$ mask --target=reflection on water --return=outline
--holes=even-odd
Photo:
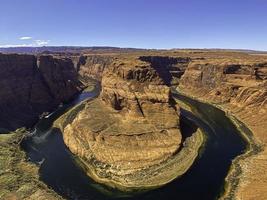
[[[178,199],[185,200],[209,200],[216,199],[222,188],[229,168],[231,164],[232,159],[244,151],[246,144],[242,139],[235,127],[222,111],[212,106],[204,104],[176,94],[175,97],[186,103],[191,105],[194,109],[194,115],[184,110],[181,111],[182,117],[184,121],[182,128],[185,135],[190,133],[195,127],[189,125],[191,120],[205,131],[208,137],[205,148],[200,157],[186,174],[163,187],[132,197],[125,197],[125,199],[138,200],[174,200]],[[67,199],[79,199],[98,200],[115,199],[118,197],[103,194],[103,187],[90,179],[75,163],[69,151],[66,147],[64,143],[59,129],[50,128],[53,121],[57,118],[69,107],[85,99],[94,97],[97,93],[95,90],[93,93],[83,93],[68,106],[60,108],[48,118],[43,119],[35,126],[36,130],[34,135],[25,139],[22,144],[30,160],[40,164],[40,176],[43,181],[57,192]]]

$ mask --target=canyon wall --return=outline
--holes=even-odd
[[[157,56],[152,56],[135,56],[141,61],[149,63],[162,77],[167,85],[177,85],[180,79],[191,60],[191,58],[186,56],[182,57]],[[114,61],[118,60],[122,57],[126,58],[126,56],[114,55],[86,55],[84,56],[80,56],[76,68],[80,75],[84,78],[88,77],[96,79],[101,80],[103,75],[104,69],[109,67]],[[130,61],[133,57],[131,54],[127,57]]]
[[[112,62],[114,58],[115,57],[110,56],[96,55],[87,56],[83,55],[85,56],[80,56],[76,67],[78,72],[79,72],[80,76],[84,78],[85,79],[89,77],[97,80],[101,80],[104,69],[109,66]]]
[[[49,112],[56,108],[61,102],[65,102],[71,99],[76,94],[81,91],[82,85],[78,80],[78,75],[74,68],[72,61],[67,58],[63,59],[55,58],[51,56],[41,56],[40,58],[30,55],[4,54],[0,54],[0,120],[0,124],[1,132],[4,132],[16,129],[23,126],[31,126],[38,118],[38,116],[44,112]]]
[[[181,77],[184,73],[188,65],[191,61],[191,58],[186,56],[182,57],[176,57],[178,56],[173,57],[167,56],[140,56],[140,60],[150,63],[153,67],[163,78],[165,82],[168,86],[173,85],[171,86],[178,85]]]
[[[248,62],[244,61],[244,63],[236,62],[232,61],[228,63],[221,63],[217,61],[208,61],[196,61],[191,63],[186,70],[184,76],[182,77],[180,87],[189,90],[196,90],[196,93],[202,93],[208,94],[212,101],[220,103],[227,102],[233,104],[238,104],[243,107],[251,105],[256,106],[261,106],[265,105],[264,100],[264,90],[266,90],[267,70],[267,63],[261,62]],[[258,93],[253,95],[257,89]]]
[[[192,96],[202,100],[220,105],[227,113],[231,113],[244,123],[253,132],[254,140],[258,143],[258,147],[253,146],[251,156],[239,162],[242,173],[239,178],[239,183],[237,189],[231,193],[237,199],[256,199],[263,200],[267,198],[267,186],[266,188],[267,172],[266,168],[267,162],[267,149],[266,151],[267,138],[267,57],[247,56],[239,58],[215,59],[198,61],[194,61],[189,65],[181,79],[179,89],[188,95]]]
[[[187,93],[210,102],[220,104],[229,109],[233,113],[241,118],[244,122],[252,127],[261,129],[263,131],[262,125],[266,125],[265,121],[267,109],[267,62],[263,60],[257,61],[244,58],[244,59],[221,61],[216,60],[194,61],[189,65],[181,79],[179,87],[181,90]]]

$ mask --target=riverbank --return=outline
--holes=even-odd
[[[34,200],[36,199],[41,200],[58,200],[63,199],[57,194],[48,188],[48,186],[39,180],[38,166],[32,163],[27,161],[26,155],[24,151],[20,148],[20,143],[27,133],[26,129],[19,129],[12,133],[4,134],[0,134],[0,199],[13,200],[21,199]]]
[[[267,130],[262,126],[261,129],[255,128],[255,124],[249,122],[244,116],[243,111],[235,112],[234,106],[229,105],[226,103],[221,104],[215,103],[209,100],[207,96],[203,95],[197,95],[196,96],[197,92],[193,92],[189,90],[186,91],[179,88],[179,93],[201,102],[214,106],[224,111],[228,117],[235,125],[240,132],[242,136],[247,142],[249,144],[245,153],[237,157],[232,161],[232,165],[225,180],[226,180],[224,191],[220,198],[221,199],[228,199],[230,200],[235,199],[239,200],[250,199],[257,199],[264,200],[267,198],[266,194],[267,190],[267,177],[265,172],[264,163],[267,163],[267,156],[266,149],[264,144],[266,144],[263,135],[262,130]]]

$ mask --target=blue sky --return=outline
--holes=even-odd
[[[108,46],[129,47],[152,48],[233,48],[267,50],[267,0],[1,0],[0,9],[0,46],[60,46],[64,45],[71,46]]]

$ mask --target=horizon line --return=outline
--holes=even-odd
[[[168,50],[166,51],[175,50],[224,50],[243,51],[256,51],[267,52],[267,50],[254,49],[240,48],[220,48],[215,47],[209,48],[204,47],[200,48],[191,48],[193,47],[187,48],[152,48],[134,47],[127,47],[111,46],[107,46],[103,45],[96,46],[70,45],[58,45],[40,46],[15,46],[9,45],[11,46],[0,45],[0,49],[5,49],[24,48],[53,48],[57,47],[76,48],[109,48],[126,49],[130,49],[149,50]]]

